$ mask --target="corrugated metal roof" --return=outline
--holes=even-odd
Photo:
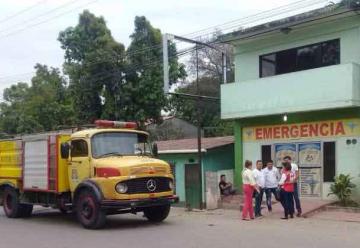
[[[170,153],[166,151],[170,151],[174,153],[178,153],[182,151],[188,151],[185,153],[190,153],[189,151],[197,152],[197,138],[194,138],[190,139],[171,140],[163,141],[159,141],[157,142],[159,153]],[[206,150],[231,144],[235,143],[234,142],[234,137],[232,136],[226,136],[222,137],[218,137],[202,138],[201,141],[202,145],[202,149]]]

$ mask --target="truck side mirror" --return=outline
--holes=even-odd
[[[158,157],[158,147],[156,143],[154,143],[152,147],[152,152],[154,156],[154,157]]]
[[[70,149],[70,145],[67,143],[62,143],[60,148],[61,158],[64,159],[68,159],[69,157]]]

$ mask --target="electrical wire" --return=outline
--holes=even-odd
[[[13,14],[2,19],[0,19],[0,23],[3,23],[8,21],[29,11],[35,8],[43,3],[49,1],[47,0],[43,0],[39,1],[33,5],[30,6],[20,11]]]
[[[272,10],[268,10],[251,16],[245,17],[240,19],[225,23],[226,24],[230,23],[239,22],[239,20],[243,20],[248,19],[251,17],[260,16],[265,13],[269,13],[273,12],[271,16],[275,15],[273,10],[277,10],[288,11],[290,6],[291,7],[299,7],[298,4],[301,3],[306,4],[307,7],[311,6],[309,2],[310,1],[298,1],[298,2],[279,7]],[[125,54],[126,58],[127,57],[147,51],[153,51],[156,49],[162,49],[162,45],[158,44],[153,46],[142,49],[139,49]],[[109,61],[107,60],[105,61],[98,61],[94,62],[86,63],[86,65],[90,65],[103,63]],[[318,4],[321,2],[327,2],[329,1],[319,0],[311,0],[312,4]],[[213,32],[207,33],[207,35],[215,33],[219,31],[217,31]],[[181,42],[177,41],[173,43],[176,44]],[[197,34],[197,32],[193,32],[192,35]],[[209,30],[209,28],[207,29],[200,30],[200,32],[204,30]],[[217,25],[219,26],[215,26],[215,27],[219,27],[223,25]],[[244,23],[248,23],[250,21],[248,21]],[[214,41],[212,44],[216,44]],[[197,36],[197,38],[202,36],[200,35],[201,36]],[[279,14],[278,12],[275,14]],[[240,23],[236,24],[239,25],[239,24]],[[286,7],[285,9],[283,8]]]
[[[81,5],[76,7],[72,9],[66,11],[47,19],[41,21],[36,23],[31,24],[24,26],[21,28],[14,31],[1,36],[0,37],[0,38],[4,38],[15,35],[21,32],[40,25],[44,24],[70,13],[74,11],[85,7],[89,5],[99,1],[100,0],[94,0]],[[71,4],[76,2],[80,0],[75,0],[69,3],[71,3]],[[3,33],[7,31],[8,30],[1,30],[0,33]],[[48,15],[48,13],[41,15],[42,16]],[[57,10],[61,8],[62,7],[58,7]],[[54,12],[55,9],[52,10],[54,11],[50,11],[50,12]],[[68,2],[67,6],[70,5]],[[39,18],[34,18],[37,19]]]

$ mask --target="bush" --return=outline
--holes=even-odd
[[[356,187],[356,185],[351,182],[352,178],[348,175],[340,174],[341,175],[335,177],[335,181],[330,187],[330,193],[327,195],[334,195],[338,198],[341,205],[346,206],[351,205],[352,202],[350,198],[351,197],[352,189]]]

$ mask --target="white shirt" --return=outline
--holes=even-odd
[[[295,175],[296,178],[296,174],[299,170],[298,165],[294,163],[291,163],[291,173]],[[297,180],[298,179],[295,179],[295,183]]]
[[[294,163],[291,163],[291,172],[295,174],[299,169],[298,170],[298,165]]]
[[[273,167],[270,171],[267,167],[263,169],[263,173],[265,180],[265,188],[274,188],[278,187],[278,183],[280,178],[280,174],[277,168],[275,167]]]
[[[253,186],[257,185],[256,184],[252,170],[251,170],[247,168],[245,168],[242,173],[242,176],[243,184],[249,184]]]
[[[264,174],[262,170],[258,170],[256,167],[253,171],[253,173],[255,180],[256,183],[259,187],[264,188],[265,186],[265,179]]]

